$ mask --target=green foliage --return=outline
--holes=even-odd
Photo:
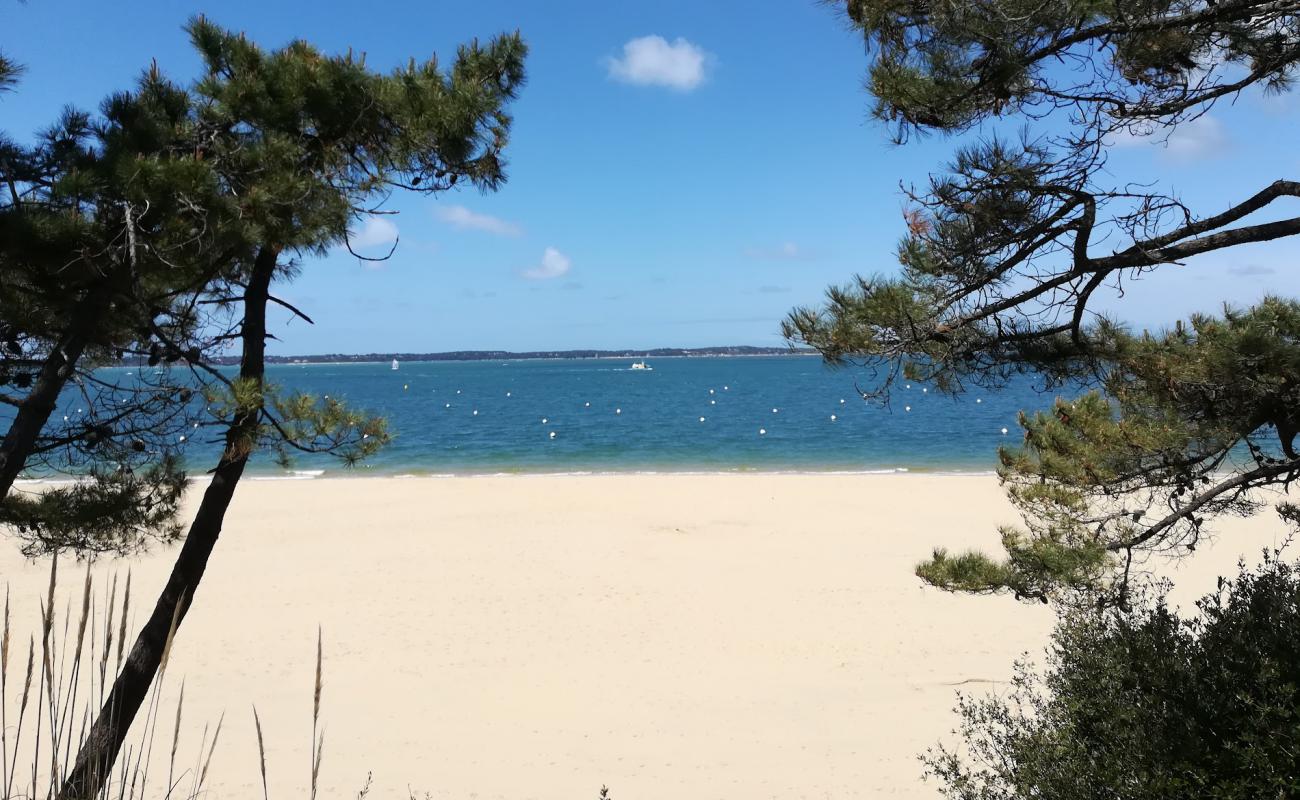
[[[1026,598],[1126,603],[1130,584],[1154,554],[1177,555],[1194,549],[1216,515],[1254,513],[1260,506],[1254,490],[1300,479],[1300,454],[1294,449],[1300,381],[1300,305],[1270,296],[1251,308],[1197,316],[1162,333],[1136,333],[1094,310],[1099,294],[1121,295],[1124,282],[1166,265],[1243,245],[1300,235],[1300,216],[1244,225],[1249,216],[1273,212],[1276,201],[1300,197],[1300,182],[1279,179],[1219,213],[1201,216],[1171,193],[1118,180],[1106,168],[1106,152],[1116,133],[1165,134],[1246,89],[1286,91],[1300,62],[1300,2],[1144,0],[948,3],[903,0],[845,0],[848,17],[869,42],[871,85],[879,118],[898,126],[898,132],[963,131],[1005,114],[1048,123],[1013,140],[982,131],[921,189],[911,189],[896,272],[830,289],[824,306],[792,310],[782,329],[789,341],[814,346],[831,364],[867,364],[878,379],[864,394],[885,400],[900,377],[956,394],[971,385],[996,388],[1025,373],[1052,389],[1084,394],[1041,413],[1021,415],[1024,443],[1001,451],[999,473],[1024,525],[1003,531],[1004,557],[940,553],[917,569],[923,580],[947,589],[982,592],[1004,589]]]
[[[1300,59],[1300,24],[1295,3],[1246,0],[1206,4],[1193,0],[1062,0],[1048,3],[1012,0],[973,3],[912,0],[846,0],[843,4],[851,23],[862,32],[873,57],[867,86],[876,99],[875,116],[897,126],[901,134],[930,128],[965,129],[990,117],[1016,113],[1040,116],[1062,107],[1082,118],[1100,113],[1119,126],[1196,113],[1196,106],[1258,82],[1275,91],[1289,87]]]
[[[1023,444],[1001,449],[999,475],[1025,522],[1025,529],[1002,536],[1009,558],[1003,563],[971,553],[958,560],[941,553],[917,569],[926,582],[949,589],[987,591],[1004,588],[1026,597],[1060,596],[1090,590],[1122,604],[1134,560],[1149,552],[1173,554],[1193,551],[1205,534],[1206,520],[1222,514],[1249,515],[1263,505],[1250,489],[1286,482],[1296,471],[1295,441],[1300,369],[1300,303],[1271,298],[1246,311],[1226,309],[1222,318],[1202,316],[1159,335],[1114,333],[1101,389],[1071,401],[1058,399],[1051,411],[1022,416]],[[1044,548],[1055,557],[1049,561],[1025,557]]]
[[[1220,580],[1219,589],[1199,601],[1196,615],[1181,616],[1160,598],[1139,601],[1133,613],[1076,611],[1065,614],[1056,628],[1043,672],[1021,662],[1008,692],[959,701],[961,749],[938,746],[923,757],[929,776],[937,780],[943,796],[960,800],[1111,798],[1177,800],[1181,798],[1282,798],[1300,793],[1300,573],[1295,566],[1270,557],[1257,572],[1241,568],[1235,581]]]
[[[186,486],[186,475],[170,456],[148,467],[141,475],[128,470],[107,471],[96,470],[72,484],[51,487],[32,494],[12,494],[0,508],[0,524],[16,532],[25,555],[32,557],[49,552],[71,551],[81,556],[89,556],[99,553],[127,554],[144,549],[152,542],[171,542],[180,538],[181,530],[175,519]]]

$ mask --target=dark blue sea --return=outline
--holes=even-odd
[[[925,385],[901,383],[888,406],[862,400],[854,385],[871,380],[860,368],[830,368],[815,356],[648,358],[649,370],[631,370],[632,360],[593,359],[403,363],[394,371],[389,363],[282,365],[269,367],[269,380],[281,388],[343,398],[351,405],[386,416],[394,442],[368,463],[349,469],[329,457],[302,455],[285,471],[264,453],[249,468],[257,475],[307,478],[322,475],[416,475],[615,472],[880,471],[990,472],[995,467],[997,446],[1018,439],[1017,412],[1050,406],[1051,396],[1040,394],[1029,379],[998,392],[973,391],[954,398]],[[200,429],[184,444],[187,469],[198,475],[216,462],[220,445]]]
[[[888,407],[863,400],[854,387],[871,377],[855,368],[831,368],[814,356],[648,359],[649,370],[631,370],[631,362],[599,359],[449,362],[407,362],[394,371],[389,364],[281,365],[270,368],[270,380],[281,387],[345,398],[349,404],[387,416],[395,441],[376,458],[353,471],[361,473],[417,474],[644,471],[988,471],[994,469],[997,446],[1018,436],[1017,412],[1051,403],[1028,382],[995,393],[973,392],[953,398],[921,385],[901,384]],[[302,476],[345,469],[328,458],[301,457],[292,468]],[[215,460],[217,448],[199,442],[187,452],[191,468]],[[283,472],[266,458],[256,465],[261,472]]]

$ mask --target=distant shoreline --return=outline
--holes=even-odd
[[[808,349],[794,349],[782,347],[725,346],[701,348],[664,348],[613,350],[513,351],[454,351],[430,353],[388,353],[293,355],[287,356],[267,355],[267,364],[320,364],[327,365],[398,362],[429,362],[549,360],[597,360],[723,357],[804,356],[819,355],[816,351]],[[240,359],[232,356],[213,359],[214,363],[222,365],[236,365]],[[122,365],[136,365],[124,361]]]

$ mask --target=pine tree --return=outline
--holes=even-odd
[[[130,552],[153,538],[172,539],[179,535],[173,519],[185,479],[175,460],[176,443],[192,422],[194,382],[166,368],[131,381],[95,369],[133,353],[160,367],[200,360],[204,322],[195,300],[227,278],[247,246],[235,228],[213,224],[235,208],[220,192],[218,175],[195,155],[188,94],[150,69],[134,91],[109,97],[98,116],[69,109],[28,147],[0,139],[0,179],[7,189],[0,198],[0,402],[14,409],[0,445],[0,523],[19,533],[29,553],[70,547],[81,552]],[[30,497],[11,489],[23,470],[82,473],[90,480]],[[54,413],[61,396],[77,395],[84,412],[60,421]],[[164,349],[155,336],[164,335],[172,344]]]
[[[300,40],[271,52],[200,17],[186,29],[203,60],[203,74],[190,92],[195,152],[219,174],[223,198],[234,202],[236,210],[216,223],[250,248],[236,257],[229,293],[209,291],[205,297],[214,307],[231,309],[234,324],[216,338],[240,343],[239,374],[231,379],[212,368],[208,406],[225,429],[225,445],[163,591],[134,644],[59,796],[88,799],[99,792],[156,672],[169,635],[182,623],[218,538],[225,513],[249,458],[265,449],[284,459],[294,451],[331,452],[351,463],[370,455],[388,439],[382,420],[344,408],[337,400],[282,394],[265,381],[266,310],[276,299],[271,288],[305,266],[302,260],[347,242],[349,226],[395,189],[437,194],[461,183],[492,191],[505,179],[503,156],[511,120],[504,108],[522,86],[525,46],[517,33],[463,46],[445,73],[433,59],[381,74],[366,68],[363,56],[327,56]],[[155,330],[162,348],[173,344]]]
[[[1262,503],[1254,489],[1287,485],[1300,476],[1295,440],[1300,418],[1300,306],[1288,298],[1269,298],[1252,308],[1199,316],[1162,333],[1135,332],[1095,311],[1097,296],[1151,270],[1242,245],[1300,235],[1300,217],[1286,215],[1285,202],[1300,195],[1300,183],[1284,176],[1219,213],[1201,214],[1161,187],[1129,184],[1105,170],[1107,148],[1117,135],[1164,137],[1246,90],[1287,91],[1300,63],[1300,3],[1240,0],[1213,3],[1179,0],[1039,3],[1015,0],[969,3],[847,1],[843,7],[868,44],[874,112],[901,141],[925,131],[972,132],[976,138],[921,190],[910,191],[898,276],[865,278],[830,290],[824,307],[793,310],[783,326],[788,339],[813,346],[833,363],[867,362],[879,371],[868,396],[886,398],[900,376],[956,393],[970,386],[997,387],[1026,372],[1051,388],[1084,386],[1088,393],[1022,419],[1024,443],[1001,450],[999,473],[1025,524],[1001,531],[1006,557],[938,551],[917,572],[925,581],[942,588],[976,592],[1011,591],[1024,598],[1125,604],[1130,585],[1150,555],[1188,553],[1201,541],[1215,515],[1255,513]],[[1017,139],[988,134],[987,123],[1014,117],[1047,123]]]

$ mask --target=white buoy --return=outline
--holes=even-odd
[[[508,391],[506,394],[507,397],[511,397],[512,396],[511,392]]]
[[[761,435],[765,435],[767,433],[766,432],[765,428],[760,428],[759,430],[759,434]]]
[[[924,393],[928,393],[928,388],[923,388],[922,391]]]
[[[830,420],[832,421],[836,421],[837,417],[835,414],[831,414],[830,416]]]
[[[449,409],[451,406],[451,404],[450,403],[446,403],[444,407]]]
[[[1001,429],[1001,433],[1004,435],[1008,434],[1008,428],[1004,427],[1002,428]]]
[[[982,398],[977,398],[975,402],[978,404],[982,403]]]
[[[702,417],[699,417],[699,422],[703,423],[706,419],[704,416],[700,416]]]
[[[906,384],[905,388],[908,389],[912,389],[911,384]]]
[[[711,395],[715,394],[715,393],[714,389],[709,389],[709,394]]]
[[[477,416],[479,412],[478,411],[476,408],[474,411],[473,409],[472,415]]]
[[[457,395],[461,394],[461,390],[457,389],[456,392]]]
[[[911,411],[911,407],[912,406],[908,405],[904,407],[906,412],[910,412]]]
[[[710,404],[712,405],[716,405],[716,401],[712,400],[710,400]]]
[[[404,384],[403,388],[405,392],[406,391],[409,390],[409,384]]]
[[[590,402],[586,402],[585,404],[584,402],[584,407],[590,407]]]
[[[845,404],[845,399],[841,398],[839,402],[841,403],[839,404]]]
[[[543,417],[541,420],[542,424],[547,424],[548,420],[547,418]]]
[[[778,408],[774,408],[776,407],[772,408],[772,413],[778,413]]]
[[[621,408],[616,408],[615,412],[617,416],[617,414],[621,414]]]
[[[724,385],[724,391],[728,391],[729,390],[729,386]]]
[[[63,418],[64,422],[69,421],[69,416],[65,415]]]
[[[556,437],[556,432],[553,431],[549,433],[549,438],[551,439],[555,439]]]
[[[182,442],[186,441],[186,436],[182,435],[178,437],[178,441]]]

